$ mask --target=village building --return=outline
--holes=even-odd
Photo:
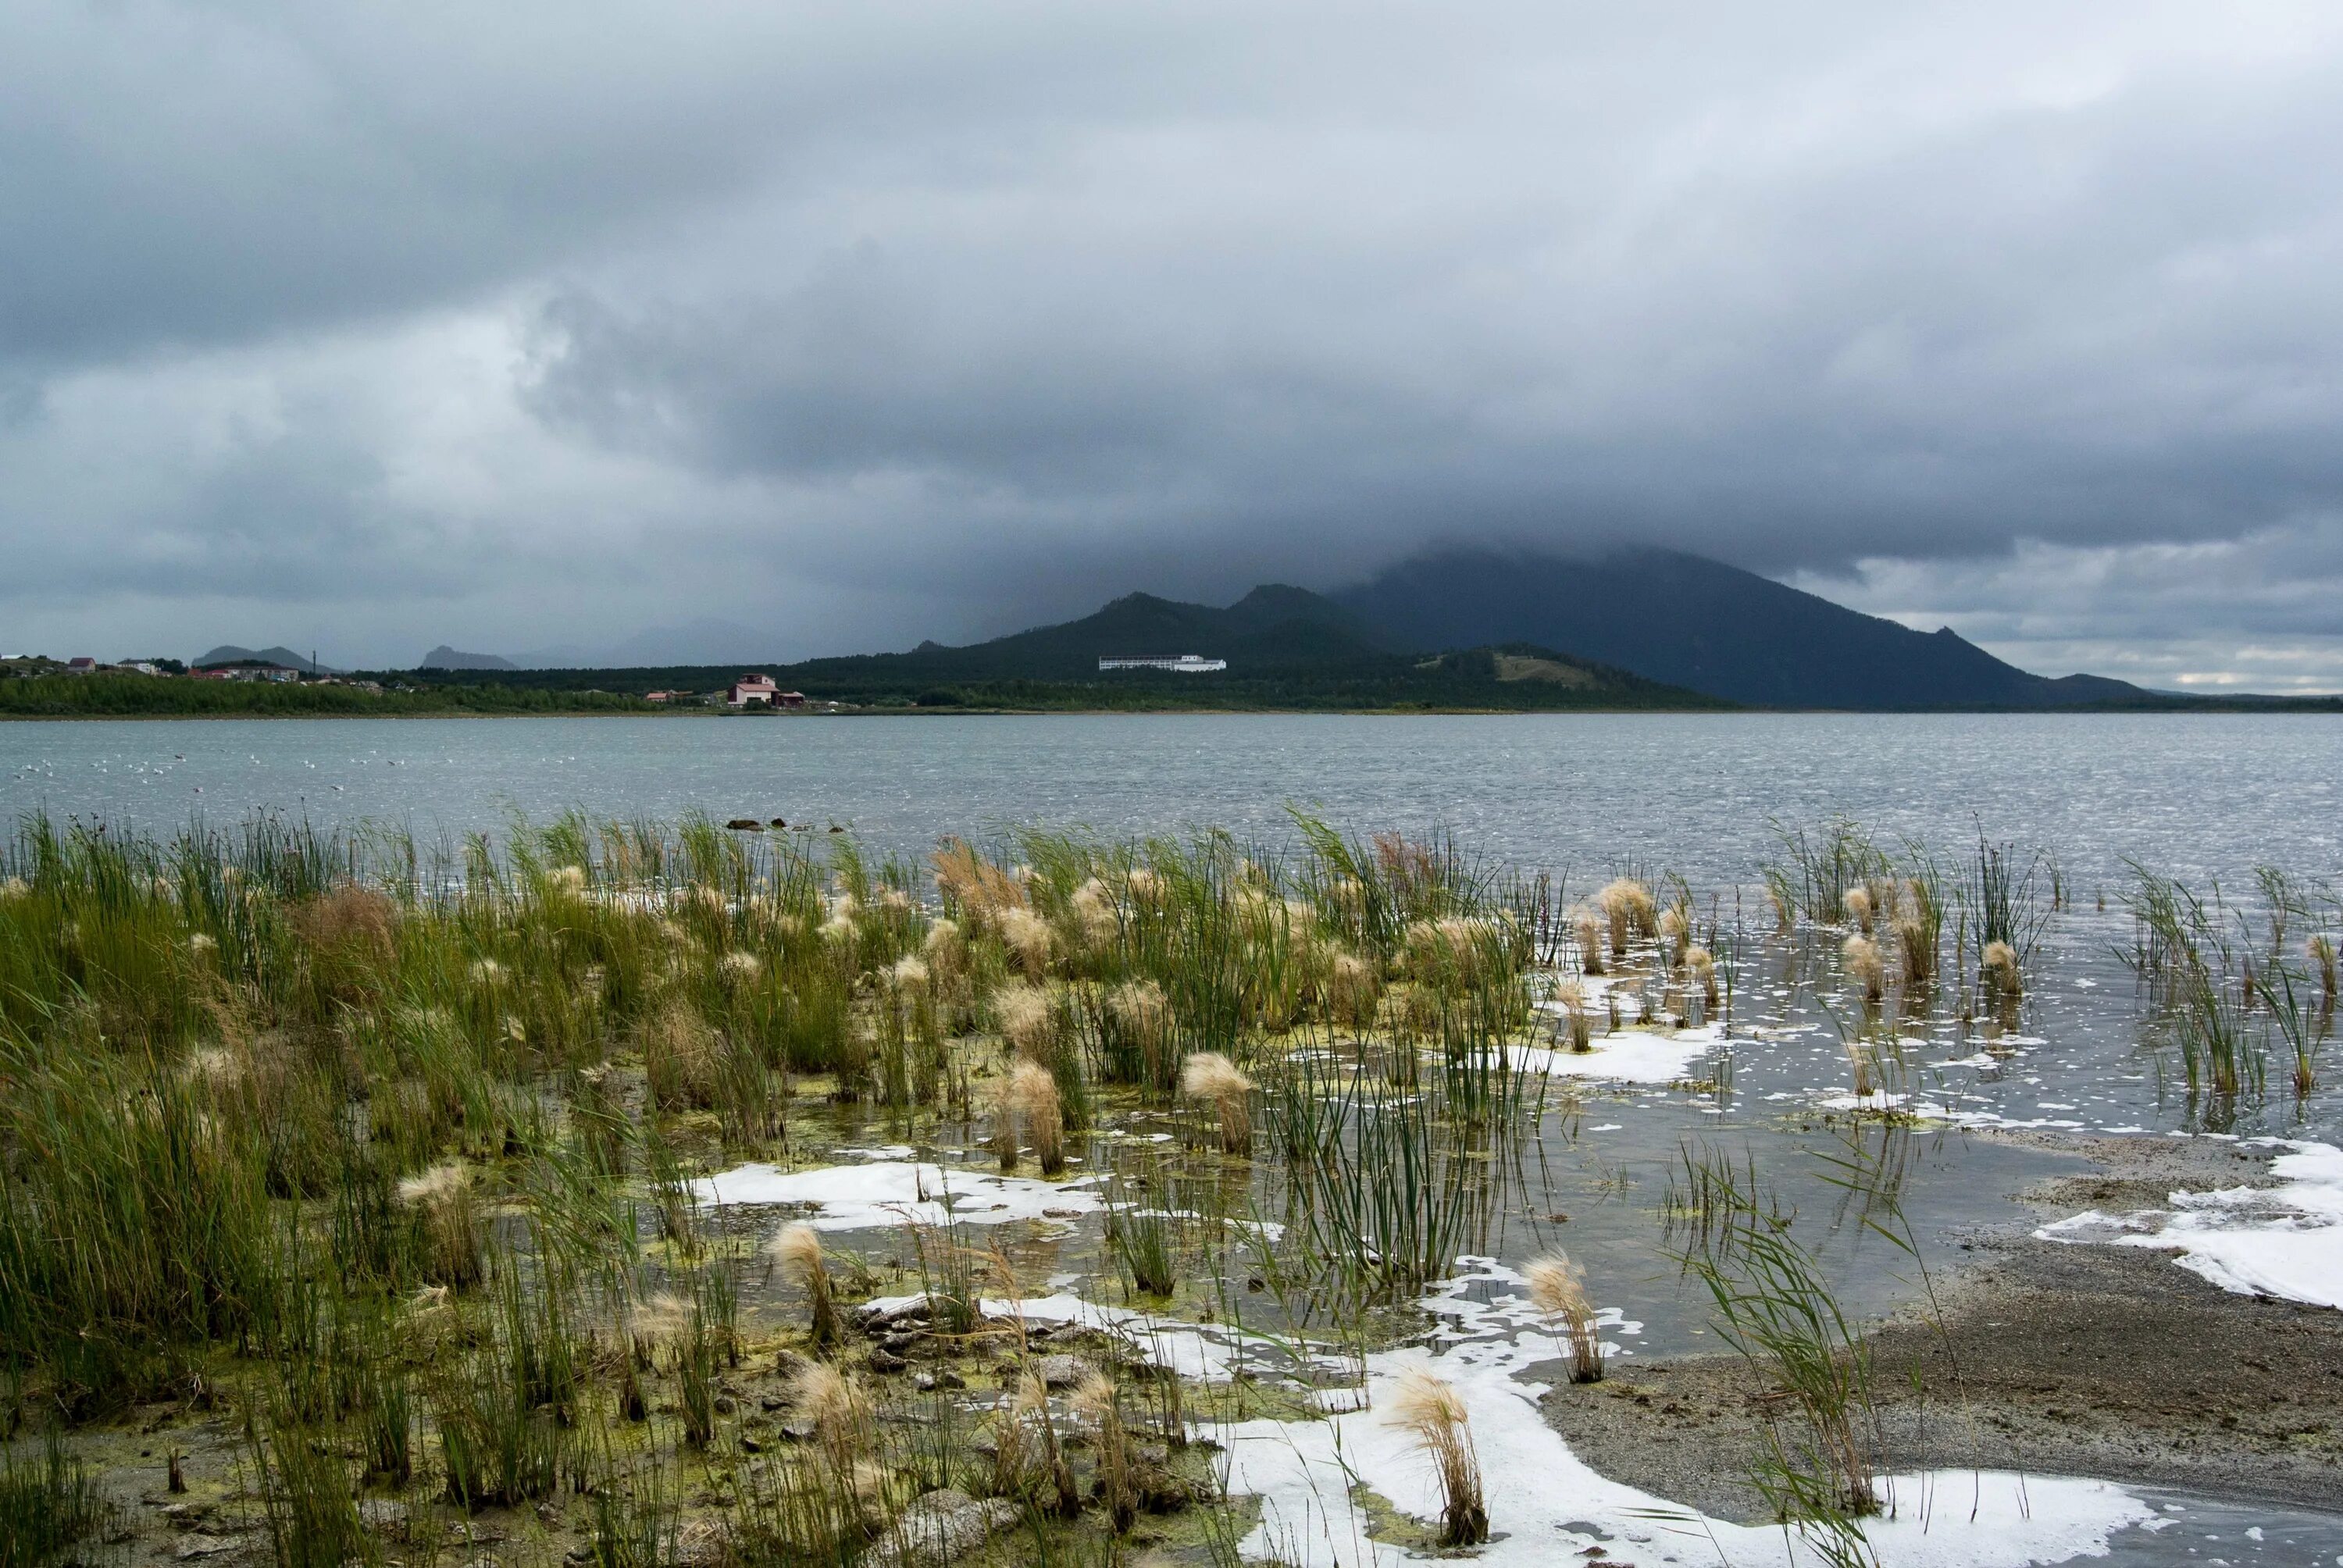
[[[1225,659],[1207,658],[1192,653],[1179,655],[1144,655],[1101,656],[1097,666],[1101,672],[1125,669],[1151,668],[1183,673],[1205,673],[1224,671],[1228,667]]]

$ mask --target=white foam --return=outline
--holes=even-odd
[[[763,1163],[747,1164],[690,1183],[693,1198],[704,1204],[811,1207],[809,1222],[821,1231],[883,1228],[910,1223],[940,1226],[953,1222],[986,1225],[1098,1211],[1102,1205],[1088,1177],[1063,1183],[965,1170],[949,1171],[933,1163],[880,1161],[789,1171]]]
[[[1555,1352],[1523,1301],[1512,1295],[1484,1307],[1463,1299],[1462,1289],[1476,1281],[1519,1282],[1517,1275],[1488,1260],[1462,1260],[1476,1271],[1451,1282],[1423,1305],[1444,1318],[1434,1348],[1411,1347],[1369,1356],[1363,1402],[1319,1422],[1243,1422],[1227,1430],[1232,1490],[1262,1498],[1263,1518],[1241,1545],[1246,1557],[1306,1568],[1398,1568],[1409,1559],[1397,1546],[1368,1539],[1368,1515],[1353,1491],[1363,1484],[1416,1520],[1436,1521],[1442,1505],[1436,1479],[1416,1443],[1384,1421],[1381,1408],[1403,1371],[1422,1366],[1452,1382],[1464,1401],[1483,1471],[1493,1540],[1470,1559],[1497,1568],[1532,1568],[1598,1549],[1608,1560],[1643,1564],[1813,1563],[1820,1558],[1779,1531],[1718,1522],[1600,1475],[1575,1455],[1536,1410],[1545,1388],[1521,1374]],[[1889,1513],[1865,1524],[1879,1562],[1900,1568],[2046,1563],[2106,1553],[2113,1532],[2152,1516],[2147,1505],[2110,1483],[2000,1473],[1937,1473],[1882,1480]]]
[[[2273,1159],[2270,1172],[2281,1181],[2273,1188],[2231,1188],[2207,1192],[2174,1191],[2170,1209],[2112,1216],[2093,1209],[2035,1231],[2042,1240],[2177,1250],[2178,1264],[2232,1292],[2271,1296],[2327,1307],[2343,1308],[2343,1149],[2318,1142],[2260,1139],[2253,1142],[2285,1151]]]
[[[1664,1033],[1642,1030],[1624,1030],[1593,1038],[1591,1050],[1582,1052],[1563,1049],[1532,1048],[1522,1051],[1522,1067],[1528,1072],[1638,1083],[1670,1083],[1688,1077],[1691,1067],[1725,1037],[1719,1025]]]

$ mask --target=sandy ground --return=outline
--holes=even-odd
[[[2343,1312],[2231,1294],[2177,1267],[2166,1252],[2038,1241],[2018,1229],[1962,1237],[1970,1264],[1936,1283],[1938,1317],[1916,1309],[1876,1327],[1870,1339],[1885,1467],[2013,1468],[2180,1487],[2222,1499],[2343,1508]],[[1765,1508],[1745,1473],[1765,1431],[1766,1382],[1735,1356],[1618,1362],[1603,1384],[1563,1388],[1545,1402],[1549,1420],[1587,1462],[1614,1478],[1724,1517],[1756,1523]],[[2253,1185],[2269,1153],[2203,1140],[2064,1140],[2025,1135],[2038,1145],[2087,1151],[2099,1171],[2044,1184],[2021,1195],[2046,1221],[2093,1207],[2118,1211],[2163,1206],[2172,1188]]]

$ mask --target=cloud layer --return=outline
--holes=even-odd
[[[2343,15],[2316,5],[1791,6],[1001,5],[340,6],[0,4],[0,639],[106,655],[289,639],[339,662],[409,661],[427,647],[608,646],[643,627],[738,622],[782,657],[982,635],[1077,611],[1128,588],[1226,598],[1265,578],[1333,587],[1431,541],[1660,542],[1715,554],[1924,625],[1947,622],[2036,668],[2299,689],[2343,688]]]

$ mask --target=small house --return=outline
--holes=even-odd
[[[780,695],[774,679],[765,673],[743,674],[729,689],[726,698],[727,706],[739,710],[753,707],[774,708]]]

